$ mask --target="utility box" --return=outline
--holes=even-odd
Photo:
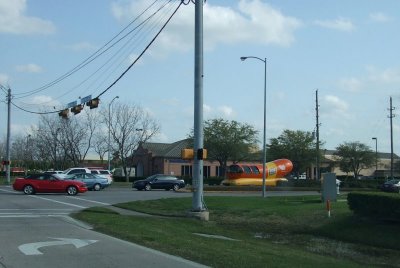
[[[321,193],[321,198],[324,203],[328,200],[331,202],[336,202],[337,200],[337,196],[338,192],[337,189],[337,185],[336,174],[334,173],[324,173],[323,175],[322,173],[322,177],[321,184],[322,182],[321,188],[322,186]]]

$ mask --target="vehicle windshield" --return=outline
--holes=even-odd
[[[153,175],[145,179],[146,181],[150,181],[154,180],[157,176],[160,176],[156,174],[154,175]]]
[[[387,184],[398,184],[400,180],[391,180],[387,182],[385,183]]]

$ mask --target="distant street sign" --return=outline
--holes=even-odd
[[[91,100],[92,99],[90,94],[89,96],[87,96],[83,98],[81,98],[81,104],[83,104]]]
[[[71,108],[77,105],[77,101],[72,102],[68,103],[67,108]]]

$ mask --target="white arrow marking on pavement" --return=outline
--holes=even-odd
[[[56,239],[59,241],[50,241],[42,242],[30,243],[21,245],[18,247],[20,251],[26,255],[41,255],[44,254],[38,250],[42,247],[50,246],[65,245],[71,244],[75,246],[76,248],[80,248],[94,243],[98,241],[99,240],[84,240],[80,239],[58,238],[53,238],[51,239]]]

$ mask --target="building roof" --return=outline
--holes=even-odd
[[[379,159],[391,159],[391,153],[389,153],[377,152],[378,158]],[[325,150],[324,155],[329,156],[330,156],[335,154],[336,150]],[[395,154],[393,154],[393,158],[395,159],[399,159],[399,156]]]
[[[147,142],[142,144],[142,148],[146,149],[152,153],[153,157],[157,157],[176,158],[181,158],[181,150],[186,148],[190,148],[190,139],[185,139],[172,143],[153,143]]]

